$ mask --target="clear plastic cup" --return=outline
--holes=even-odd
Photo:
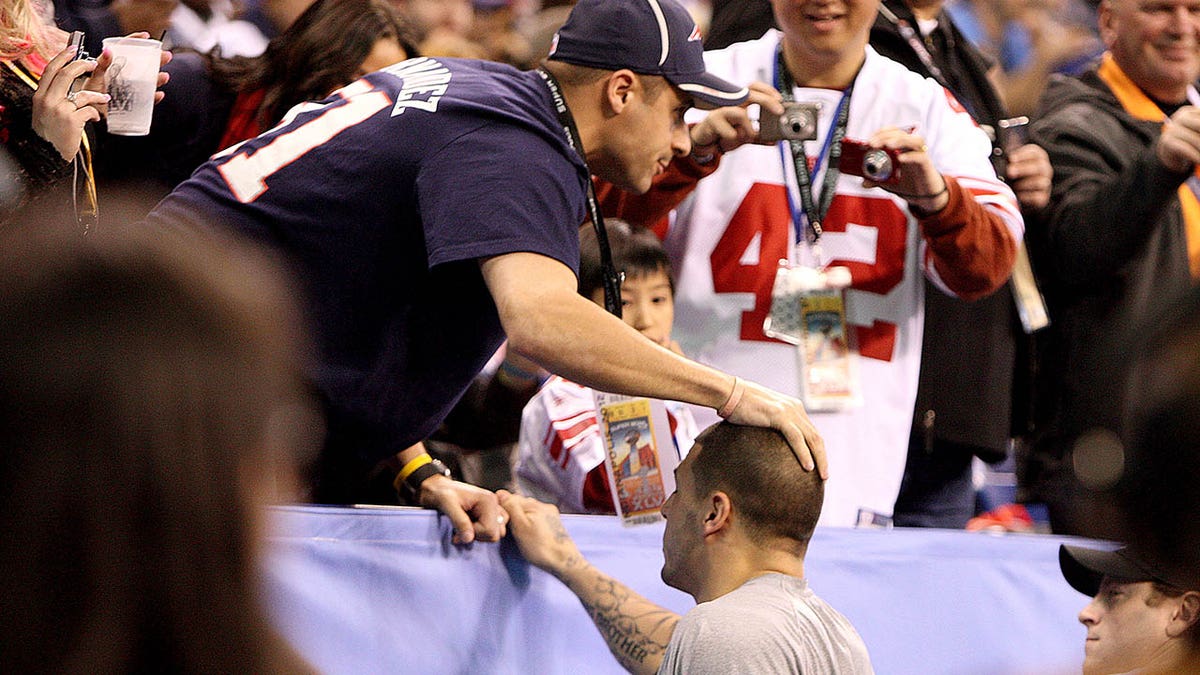
[[[149,134],[153,114],[154,98],[160,66],[162,43],[153,39],[118,37],[103,39],[104,48],[111,53],[113,60],[108,69],[108,93],[111,97],[108,104],[107,121],[107,132],[118,135],[140,136]]]

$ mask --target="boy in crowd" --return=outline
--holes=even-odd
[[[515,474],[521,493],[555,504],[566,513],[612,513],[616,512],[604,469],[605,446],[598,420],[592,389],[554,375],[524,409]],[[654,233],[616,219],[605,219],[615,267],[624,274],[621,287],[622,319],[656,344],[681,354],[678,345],[670,338],[674,317],[674,287],[668,256]],[[604,303],[600,248],[593,228],[581,229],[579,292],[599,305]],[[683,458],[699,432],[689,409],[683,404],[667,400],[666,409],[676,452]]]

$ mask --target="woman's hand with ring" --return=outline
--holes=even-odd
[[[91,72],[96,66],[95,62],[88,60],[73,60],[77,49],[69,47],[58,54],[47,64],[33,97],[31,127],[36,134],[53,145],[65,161],[73,160],[78,151],[86,123],[100,119],[100,113],[93,105],[105,104],[110,99],[106,93],[91,91],[71,91],[75,81]]]

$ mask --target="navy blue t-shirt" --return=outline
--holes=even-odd
[[[278,248],[289,258],[307,296],[309,313],[322,353],[314,378],[325,399],[329,429],[322,464],[356,472],[431,435],[504,337],[494,304],[481,276],[479,258],[526,250],[551,257],[578,271],[578,228],[585,215],[586,165],[568,144],[545,84],[538,75],[489,62],[420,58],[399,63],[352,83],[322,102],[299,105],[274,129],[214,157],[154,209],[150,224],[217,225],[231,228]]]

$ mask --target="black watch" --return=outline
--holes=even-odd
[[[419,506],[420,490],[421,484],[430,477],[437,474],[450,477],[451,473],[450,469],[438,459],[431,459],[431,461],[419,467],[406,477],[399,485],[399,494],[408,505]]]

